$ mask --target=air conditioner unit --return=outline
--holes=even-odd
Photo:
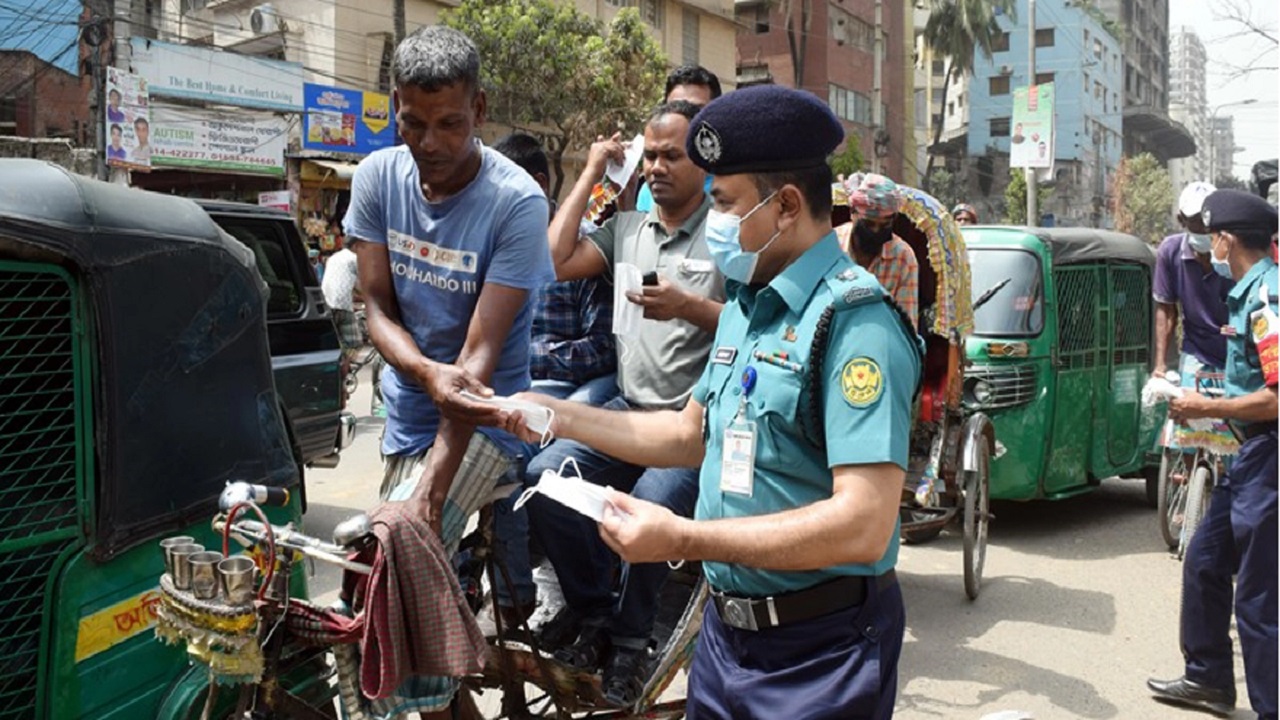
[[[274,6],[268,3],[253,8],[250,15],[250,26],[253,33],[259,35],[274,33],[281,30],[282,22]]]
[[[1012,75],[1013,71],[1012,66],[1008,65],[1001,65],[999,68],[999,75],[1005,76]]]

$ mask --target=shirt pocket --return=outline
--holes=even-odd
[[[757,440],[757,464],[775,467],[791,462],[798,440],[798,413],[802,411],[800,404],[802,373],[764,363],[756,363],[757,380],[749,401],[751,408],[751,416],[756,424]]]
[[[703,297],[718,297],[717,287],[718,273],[713,261],[709,259],[692,258],[686,257],[676,262],[668,269],[675,281],[687,289]]]

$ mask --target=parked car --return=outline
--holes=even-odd
[[[300,466],[334,467],[338,464],[340,451],[349,445],[355,434],[355,416],[345,410],[344,372],[340,342],[319,283],[307,257],[307,250],[293,217],[282,211],[243,203],[205,200],[197,201],[222,229],[248,247],[253,253],[259,271],[268,288],[267,327],[277,393]]]
[[[0,521],[0,719],[194,720],[200,717],[210,677],[208,669],[153,633],[164,562],[156,540],[173,535],[191,536],[207,548],[221,547],[208,522],[226,482],[236,480],[292,489],[287,507],[267,509],[274,523],[300,521],[303,496],[298,444],[277,391],[299,355],[330,356],[337,340],[290,258],[270,267],[291,273],[293,291],[278,282],[269,313],[262,298],[260,263],[192,201],[77,177],[51,164],[25,159],[0,160]],[[333,694],[323,656],[294,654],[281,682],[318,701]],[[327,368],[325,384],[288,411],[296,417],[336,417],[339,380],[335,367]],[[304,597],[307,583],[300,564],[291,579],[293,594]],[[270,315],[301,319],[270,328]],[[331,426],[323,450],[338,442]],[[284,235],[274,219],[264,224]],[[276,362],[267,350],[280,344]]]

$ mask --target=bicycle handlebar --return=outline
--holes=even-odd
[[[271,526],[277,548],[287,548],[312,558],[326,562],[362,574],[370,574],[372,570],[371,566],[346,559],[347,548],[301,533],[288,526],[278,526],[273,524]],[[249,546],[265,543],[267,534],[265,526],[261,522],[253,520],[237,520],[232,524],[231,532],[242,545]],[[226,526],[225,517],[221,516],[214,519],[213,526],[214,530],[221,533]]]

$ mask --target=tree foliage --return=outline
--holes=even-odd
[[[966,200],[964,184],[962,177],[943,168],[935,168],[927,179],[928,191],[947,208],[951,209],[957,204]]]
[[[833,175],[846,177],[863,170],[865,161],[860,148],[860,138],[856,133],[850,132],[846,134],[845,149],[832,156],[829,162]]]
[[[578,10],[574,4],[543,0],[466,0],[445,15],[444,23],[467,34],[476,44],[482,60],[482,82],[488,95],[490,119],[538,134],[546,144],[554,175],[553,195],[558,195],[564,183],[563,158],[568,148],[585,148],[597,135],[636,129],[660,98],[667,62],[634,7],[621,10],[608,27]]]
[[[1169,173],[1151,153],[1143,153],[1136,156],[1123,158],[1113,175],[1109,200],[1116,230],[1133,235],[1149,243],[1158,243],[1171,227],[1174,192]]]
[[[1027,225],[1027,193],[1026,174],[1025,170],[1018,168],[1010,171],[1010,181],[1005,190],[1005,223],[1012,225]],[[1051,189],[1037,184],[1037,211],[1042,215],[1047,201],[1052,193]]]
[[[997,19],[1000,13],[1014,22],[1016,0],[930,0],[930,14],[923,32],[924,42],[935,58],[946,61],[946,71],[943,77],[943,91],[940,103],[941,113],[945,114],[951,79],[972,74],[976,54],[980,53],[987,59],[991,58],[995,39],[1003,32]],[[937,145],[941,138],[943,122],[930,119],[933,124],[932,144]],[[935,156],[930,152],[925,172],[926,181],[932,174]]]

